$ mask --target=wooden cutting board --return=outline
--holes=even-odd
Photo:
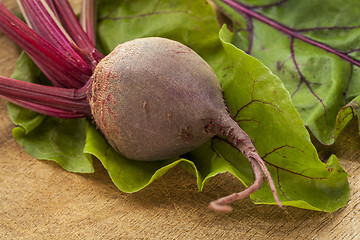
[[[360,206],[359,202],[360,178],[360,140],[355,120],[347,127],[336,145],[321,149],[320,156],[327,156],[331,153],[335,153],[350,176],[350,199],[348,205],[335,213],[325,213],[287,207],[282,210],[276,206],[255,205],[248,199],[234,203],[234,212],[227,214],[218,214],[206,208],[209,202],[217,198],[243,189],[241,183],[230,174],[219,175],[210,181],[203,192],[198,193],[195,178],[179,168],[175,168],[146,188],[137,193],[131,194],[122,193],[116,188],[99,162],[95,161],[96,172],[92,174],[78,174],[67,172],[53,162],[37,160],[26,153],[13,139],[11,133],[13,126],[7,114],[6,102],[0,99],[0,239],[356,239],[360,239]],[[9,77],[12,72],[20,49],[1,33],[0,35],[0,75]],[[15,0],[1,1],[12,9],[17,9]]]

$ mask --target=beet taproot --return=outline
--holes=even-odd
[[[197,54],[192,50],[184,45],[168,39],[154,37],[133,40],[119,45],[107,56],[99,62],[91,79],[92,81],[91,88],[88,92],[88,99],[93,117],[96,123],[114,149],[130,159],[150,161],[167,159],[187,153],[213,137],[214,133],[204,130],[211,120],[218,119],[227,114],[220,85],[214,72],[208,64]]]

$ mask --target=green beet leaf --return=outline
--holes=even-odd
[[[247,0],[241,1],[215,0],[221,9],[233,22],[233,27],[236,34],[234,44],[258,59],[267,66],[281,79],[290,93],[294,104],[304,122],[319,141],[324,144],[332,144],[338,135],[335,131],[335,126],[340,125],[336,121],[337,116],[342,107],[360,94],[360,43],[358,39],[360,32],[360,21],[358,14],[360,7],[360,2],[356,0],[343,1],[339,0],[325,1],[327,0],[305,1],[279,1],[261,0],[253,1]],[[242,10],[238,12],[223,2],[240,2]],[[262,18],[258,18],[259,13]]]
[[[231,111],[244,130],[249,134],[265,161],[275,181],[281,199],[285,205],[331,212],[344,206],[347,202],[349,190],[347,176],[334,155],[325,164],[320,161],[314,147],[311,143],[308,132],[293,105],[289,94],[278,77],[260,62],[239,49],[234,44],[239,39],[224,27],[220,32],[213,9],[202,0],[148,1],[144,4],[141,0],[119,2],[102,0],[98,4],[99,18],[98,33],[99,47],[105,54],[110,52],[117,44],[140,37],[155,36],[165,37],[184,43],[200,54],[215,70],[223,87],[225,99]],[[115,185],[122,191],[131,193],[140,190],[178,164],[196,176],[200,191],[210,178],[220,173],[229,171],[248,187],[254,180],[250,164],[240,153],[219,138],[215,138],[197,149],[178,158],[154,162],[142,162],[126,159],[114,151],[103,136],[92,123],[85,119],[66,120],[43,116],[13,105],[9,105],[10,115],[17,127],[13,131],[14,137],[25,150],[37,158],[53,160],[69,171],[80,172],[93,172],[92,155],[99,159],[108,172]],[[27,81],[43,81],[43,76],[24,53],[19,60],[13,77]],[[251,196],[254,203],[275,204],[269,188],[265,182],[259,191]]]

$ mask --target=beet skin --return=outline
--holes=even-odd
[[[204,129],[210,120],[217,119],[224,115],[228,115],[224,103],[220,85],[214,72],[208,64],[195,52],[181,43],[166,39],[154,37],[134,40],[117,46],[112,53],[106,57],[97,65],[92,80],[92,86],[88,93],[90,106],[94,120],[109,142],[118,152],[130,159],[152,161],[172,158],[188,152],[210,139],[214,135]]]

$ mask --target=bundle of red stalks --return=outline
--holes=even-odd
[[[19,4],[27,24],[16,17],[0,2],[0,30],[24,49],[54,86],[48,86],[25,82],[0,76],[0,95],[9,101],[42,114],[63,118],[76,118],[85,117],[94,122],[114,149],[127,158],[135,160],[150,161],[169,159],[189,152],[217,135],[225,139],[245,155],[254,170],[255,182],[243,191],[219,199],[210,203],[210,208],[219,211],[231,211],[231,207],[226,204],[246,197],[260,188],[265,174],[278,206],[282,206],[277,194],[274,183],[264,162],[257,152],[249,137],[232,118],[225,105],[219,81],[210,66],[194,51],[178,42],[163,38],[153,37],[138,39],[118,45],[112,52],[105,57],[95,47],[95,2],[91,0],[83,1],[82,13],[79,22],[67,0],[18,0]]]

